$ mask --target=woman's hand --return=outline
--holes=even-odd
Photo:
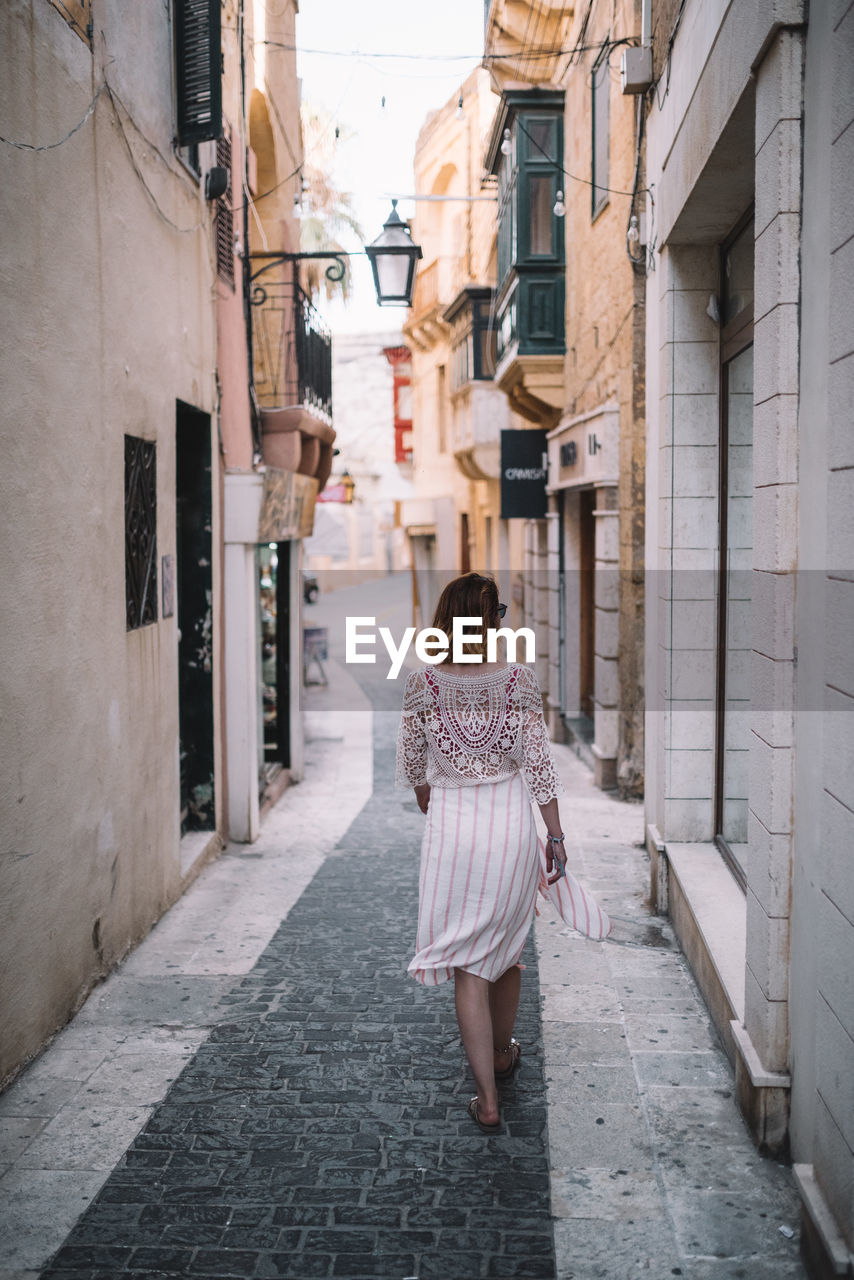
[[[565,874],[566,856],[564,839],[553,841],[547,836],[545,841],[546,847],[546,860],[547,882],[550,886],[560,880]]]
[[[414,787],[414,790],[417,802],[422,813],[427,814],[431,789],[430,784],[424,783]]]

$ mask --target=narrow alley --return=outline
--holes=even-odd
[[[69,1026],[0,1101],[7,1169],[0,1181],[4,1244],[0,1245],[0,1280],[115,1280],[116,1276],[269,1278],[538,1277],[577,1280],[682,1276],[692,1280],[792,1280],[805,1274],[798,1258],[797,1197],[788,1168],[757,1155],[734,1102],[732,1073],[669,926],[643,905],[649,867],[640,843],[642,809],[596,790],[589,768],[566,747],[553,748],[568,793],[564,803],[572,865],[615,918],[614,936],[602,945],[578,938],[544,907],[526,950],[519,1034],[523,1067],[501,1094],[505,1133],[488,1139],[475,1130],[464,1109],[472,1088],[456,1029],[451,986],[423,989],[405,975],[414,933],[421,815],[412,796],[392,788],[397,692],[379,664],[361,682],[363,710],[308,710],[310,779],[285,794],[257,846],[231,846],[88,1002]],[[320,702],[353,678],[333,656]],[[325,617],[352,608],[352,587],[325,598]]]
[[[0,4],[0,200],[6,250],[0,270],[0,513],[0,1280],[854,1280],[854,0],[432,0],[427,10],[395,0],[11,0]]]

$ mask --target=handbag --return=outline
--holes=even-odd
[[[538,839],[540,858],[540,878],[538,886],[540,893],[554,906],[565,923],[584,936],[600,942],[609,936],[612,928],[612,922],[589,891],[566,868],[564,876],[552,884],[548,883],[545,841]]]

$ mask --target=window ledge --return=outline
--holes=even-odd
[[[206,830],[188,832],[182,836],[180,843],[180,858],[181,892],[183,893],[189,885],[196,877],[206,863],[219,854],[222,848],[222,840],[216,831]]]
[[[745,1001],[746,900],[715,845],[710,843],[695,843],[675,844],[666,842],[667,861],[695,924],[699,941],[739,1022],[743,1022]],[[686,938],[682,940],[684,950],[689,951]]]

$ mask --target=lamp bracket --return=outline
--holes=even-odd
[[[253,252],[248,255],[250,261],[266,260],[265,265],[250,273],[250,281],[254,281],[261,275],[273,267],[289,262],[309,260],[328,260],[331,264],[326,268],[325,275],[330,282],[335,283],[343,279],[346,269],[345,258],[362,255],[341,250],[341,251],[303,252],[292,253],[284,252]]]

